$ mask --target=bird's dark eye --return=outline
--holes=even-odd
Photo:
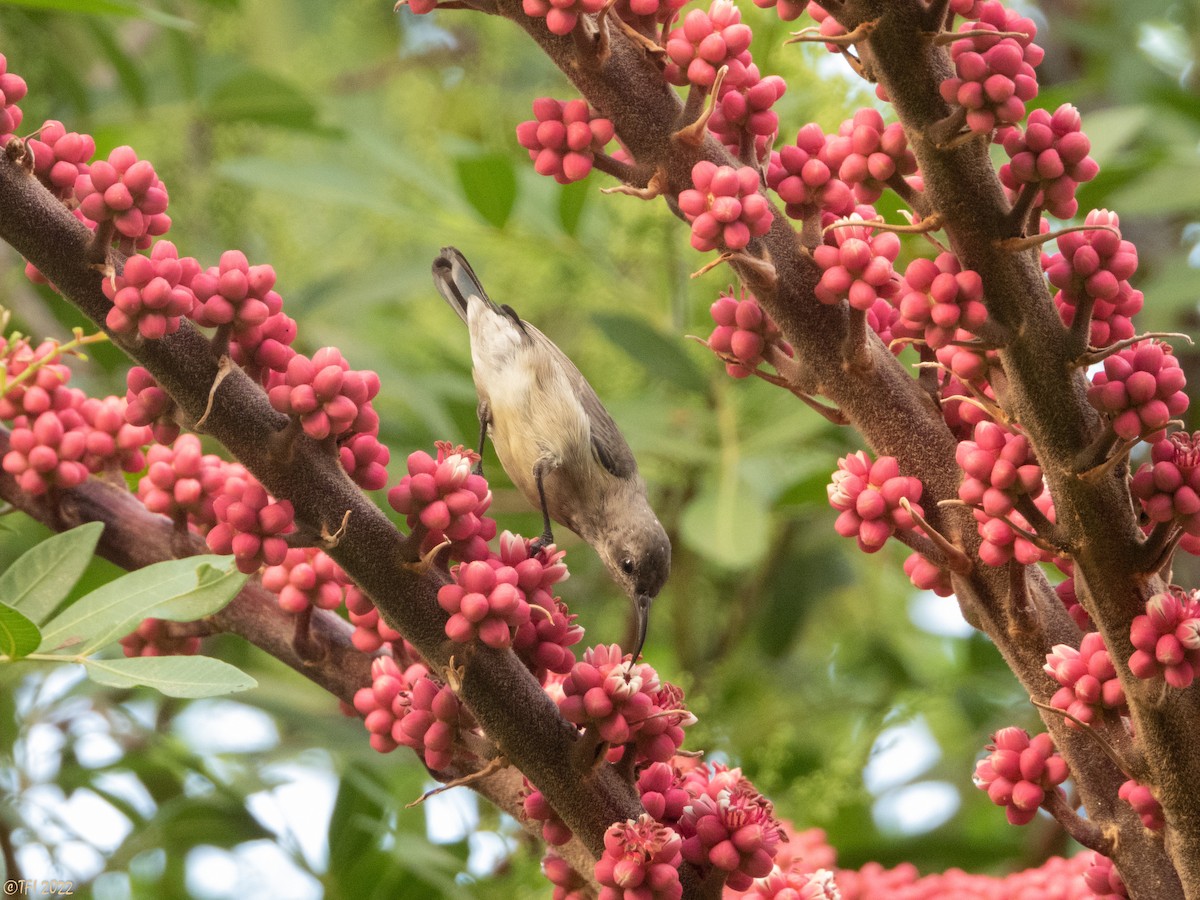
[[[621,567],[624,573],[628,575],[633,574],[635,568],[633,559],[629,557],[625,557],[621,562]]]

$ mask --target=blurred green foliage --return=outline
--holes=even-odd
[[[952,866],[995,871],[1036,862],[1067,844],[1044,820],[1017,830],[969,784],[974,758],[992,730],[1036,718],[987,640],[920,629],[897,547],[866,557],[834,534],[824,488],[838,456],[857,448],[856,439],[765,382],[732,382],[706,350],[682,337],[709,333],[708,306],[730,277],[723,268],[691,281],[702,261],[663,205],[600,195],[601,175],[565,189],[535,174],[513,133],[537,96],[571,97],[568,83],[509,22],[467,13],[393,14],[390,2],[293,0],[25,0],[0,4],[0,51],[29,82],[25,125],[53,117],[96,137],[101,153],[126,142],[154,163],[171,193],[172,241],[208,266],[233,246],[276,268],[287,311],[300,322],[299,348],[339,345],[356,367],[377,369],[385,386],[377,402],[396,480],[408,453],[442,439],[472,443],[477,432],[466,335],[432,290],[427,266],[444,243],[464,249],[491,292],[551,335],[589,377],[629,437],[675,545],[674,576],[656,607],[647,656],[667,679],[683,684],[699,720],[686,745],[740,766],[798,827],[823,826],[845,865],[912,860],[925,872]],[[243,699],[269,715],[275,734],[264,749],[197,748],[177,726],[189,703],[35,679],[18,687],[12,668],[0,672],[0,817],[18,840],[101,897],[245,896],[244,885],[223,893],[195,878],[198,848],[245,849],[265,840],[328,896],[546,897],[535,850],[486,809],[474,830],[506,834],[515,851],[492,875],[464,874],[468,843],[429,844],[425,811],[402,808],[423,789],[425,773],[408,754],[374,755],[358,723],[341,718],[332,699],[232,638],[207,651],[252,673],[261,687]],[[1147,328],[1194,327],[1197,293],[1186,238],[1200,208],[1195,10],[1186,3],[1043,0],[1040,41],[1048,47],[1040,105],[1077,104],[1104,172],[1081,192],[1081,209],[1111,205],[1141,252]],[[746,5],[761,70],[784,75],[790,88],[779,104],[785,141],[807,120],[831,129],[872,95],[818,46],[782,47],[789,26]],[[302,762],[338,782],[325,854],[303,854],[290,832],[249,800],[285,781],[278,766]],[[622,639],[626,608],[591,552],[560,530],[573,575],[564,592],[596,643]],[[31,287],[10,252],[0,277],[0,300],[26,334],[63,336],[79,316],[49,292]],[[98,795],[132,823],[127,838],[80,860],[74,836],[45,810],[84,791]],[[905,724],[925,728],[936,750],[868,790],[862,769]],[[911,785],[940,782],[957,801],[936,828],[899,824],[885,812]],[[125,361],[112,347],[96,347],[91,365],[74,365],[76,382],[93,393],[123,392]],[[500,527],[532,534],[539,522],[486,456]],[[17,515],[0,520],[0,569],[46,533]],[[116,749],[101,759],[76,751],[93,732],[106,733]],[[97,561],[76,591],[114,577],[112,567]],[[56,734],[49,771],[28,755]],[[1181,354],[1196,380],[1196,357]]]

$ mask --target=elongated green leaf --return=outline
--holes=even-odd
[[[48,652],[68,644],[73,654],[85,655],[131,632],[142,619],[152,617],[178,621],[191,621],[209,615],[223,607],[240,589],[247,576],[237,573],[221,573],[213,567],[228,564],[228,558],[217,556],[199,556],[158,563],[130,573],[90,593],[44,627],[41,651]]]
[[[684,350],[682,340],[669,338],[643,319],[626,313],[593,313],[593,319],[604,333],[607,338],[628,355],[630,359],[658,378],[665,378],[683,390],[694,392],[704,389],[707,379]]]
[[[218,85],[209,97],[205,111],[213,121],[225,123],[235,121],[251,121],[262,124],[310,131],[317,127],[317,107],[299,88],[268,72],[252,69],[235,73]]]
[[[5,0],[6,4],[40,10],[60,10],[66,12],[108,16],[142,18],[165,27],[180,29],[189,29],[194,27],[192,22],[147,6],[116,0]]]
[[[459,156],[455,161],[455,167],[463,194],[472,207],[489,223],[499,230],[503,228],[512,212],[516,199],[518,186],[512,159],[507,154],[488,153],[484,154]]]
[[[707,559],[731,570],[743,570],[754,566],[766,552],[770,513],[760,497],[730,471],[709,482],[684,510],[681,522],[681,535],[690,548]]]
[[[16,560],[0,577],[0,601],[18,610],[34,624],[41,624],[55,610],[78,580],[92,558],[96,545],[104,527],[102,523],[92,522],[51,537],[33,547]]]
[[[41,640],[40,632],[34,623],[15,609],[0,603],[0,654],[16,659],[24,656],[36,649]]]
[[[308,163],[282,163],[278,160],[250,156],[228,160],[218,165],[216,170],[221,177],[259,189],[271,190],[287,196],[301,196],[308,200],[370,211],[402,219],[407,213],[405,208],[389,199],[380,189],[379,184],[345,168],[320,161]]]
[[[572,237],[576,235],[585,205],[594,190],[591,177],[562,186],[559,194],[558,209],[559,222],[565,234]]]
[[[201,656],[186,657],[169,656],[108,659],[86,659],[84,663],[88,676],[97,683],[114,687],[149,686],[168,696],[183,698],[202,698],[246,690],[257,686],[257,682],[239,669],[220,660]]]

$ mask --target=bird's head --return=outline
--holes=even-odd
[[[671,544],[664,529],[644,500],[640,504],[634,503],[613,519],[621,524],[609,528],[597,549],[602,560],[613,578],[626,592],[634,606],[637,628],[636,644],[633,650],[633,659],[637,659],[645,639],[651,602],[658,594],[670,574]]]

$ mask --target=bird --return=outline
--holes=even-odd
[[[563,525],[592,546],[615,582],[625,591],[633,606],[635,629],[634,661],[639,658],[647,635],[650,605],[670,575],[671,547],[668,535],[652,509],[633,452],[590,384],[570,359],[552,341],[508,306],[491,301],[464,255],[454,247],[444,247],[431,266],[436,289],[468,327],[478,405],[480,458],[488,436],[504,471],[529,502],[542,513],[544,530],[534,543],[539,548],[553,542],[552,522]]]

